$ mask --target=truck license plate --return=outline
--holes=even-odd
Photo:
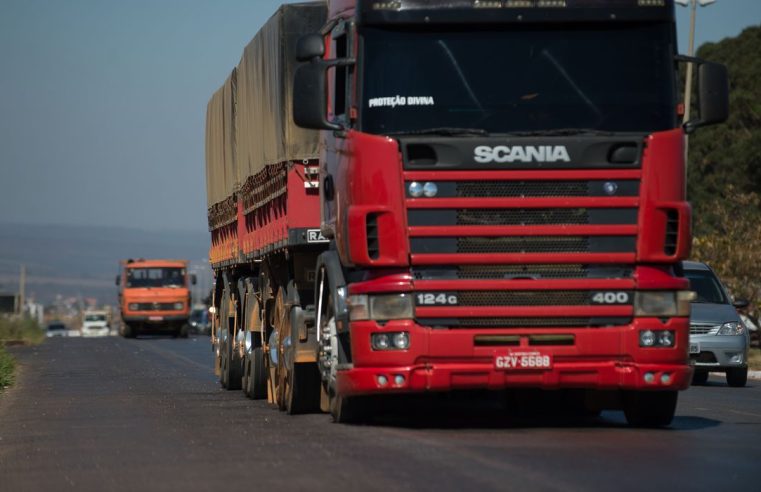
[[[552,359],[551,355],[537,351],[511,351],[506,353],[495,353],[494,362],[495,368],[499,370],[508,370],[512,371],[519,370],[547,370],[552,368]]]
[[[161,316],[149,316],[149,321],[163,321],[163,317]]]
[[[699,354],[700,352],[700,346],[699,342],[691,342],[689,345],[689,353],[692,354]]]

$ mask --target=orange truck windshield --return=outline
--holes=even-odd
[[[131,288],[160,287],[181,287],[185,285],[185,269],[181,268],[168,268],[129,268],[127,271],[126,286]]]

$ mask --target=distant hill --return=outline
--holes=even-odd
[[[124,228],[79,226],[0,224],[0,291],[15,292],[17,288],[20,263],[27,267],[27,295],[33,294],[39,302],[50,303],[57,295],[70,296],[97,297],[100,302],[112,303],[115,298],[114,278],[118,272],[118,260],[129,258],[174,258],[191,260],[197,269],[204,268],[207,272],[199,272],[205,284],[209,279],[208,268],[203,266],[208,253],[210,235],[206,232],[150,231]]]

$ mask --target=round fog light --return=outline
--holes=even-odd
[[[422,196],[423,192],[423,185],[418,182],[414,181],[410,183],[408,187],[408,191],[410,195],[411,196],[416,198]]]
[[[663,374],[661,377],[661,383],[665,385],[666,385],[670,384],[671,380],[671,376],[668,374]]]
[[[394,377],[394,381],[397,386],[404,384],[405,380],[404,376],[402,375],[397,375]]]
[[[646,347],[650,347],[654,345],[655,341],[655,335],[653,331],[649,330],[646,330],[640,333],[640,345]]]
[[[377,381],[380,386],[386,386],[388,383],[388,379],[387,377],[383,375],[379,375],[378,377],[377,375]]]
[[[654,373],[650,372],[647,372],[644,376],[644,381],[647,383],[653,383],[655,379],[655,377]]]
[[[405,332],[400,332],[393,335],[393,342],[394,346],[398,349],[407,349],[409,346],[409,335]]]

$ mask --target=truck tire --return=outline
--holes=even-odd
[[[292,379],[286,384],[285,404],[287,413],[291,415],[295,414],[310,413],[318,411],[320,406],[320,397],[321,383],[320,374],[316,364],[312,363],[300,363],[289,369],[289,375]]]
[[[248,368],[248,376],[246,379],[246,386],[244,389],[246,396],[252,399],[265,399],[267,396],[267,386],[266,371],[263,351],[261,347],[255,347],[246,357]]]
[[[747,367],[743,368],[731,368],[726,371],[726,376],[727,384],[731,387],[743,387],[747,384],[748,371]]]
[[[233,337],[228,329],[221,344],[221,369],[220,380],[222,387],[228,390],[237,390],[241,389],[242,375],[242,370],[241,361],[235,357],[233,349]]]
[[[364,422],[370,415],[370,410],[367,404],[368,400],[367,397],[359,396],[349,397],[333,395],[330,400],[330,411],[333,423],[352,424],[356,424]]]
[[[123,325],[123,329],[122,333],[124,338],[135,338],[136,336],[134,327],[131,326],[125,323]]]
[[[624,394],[623,404],[625,416],[629,425],[636,427],[663,427],[669,425],[672,421],[675,413],[678,395],[677,391],[629,391]]]
[[[693,375],[692,381],[692,385],[702,386],[706,384],[708,380],[709,376],[709,372],[704,370],[700,370],[696,369]]]

